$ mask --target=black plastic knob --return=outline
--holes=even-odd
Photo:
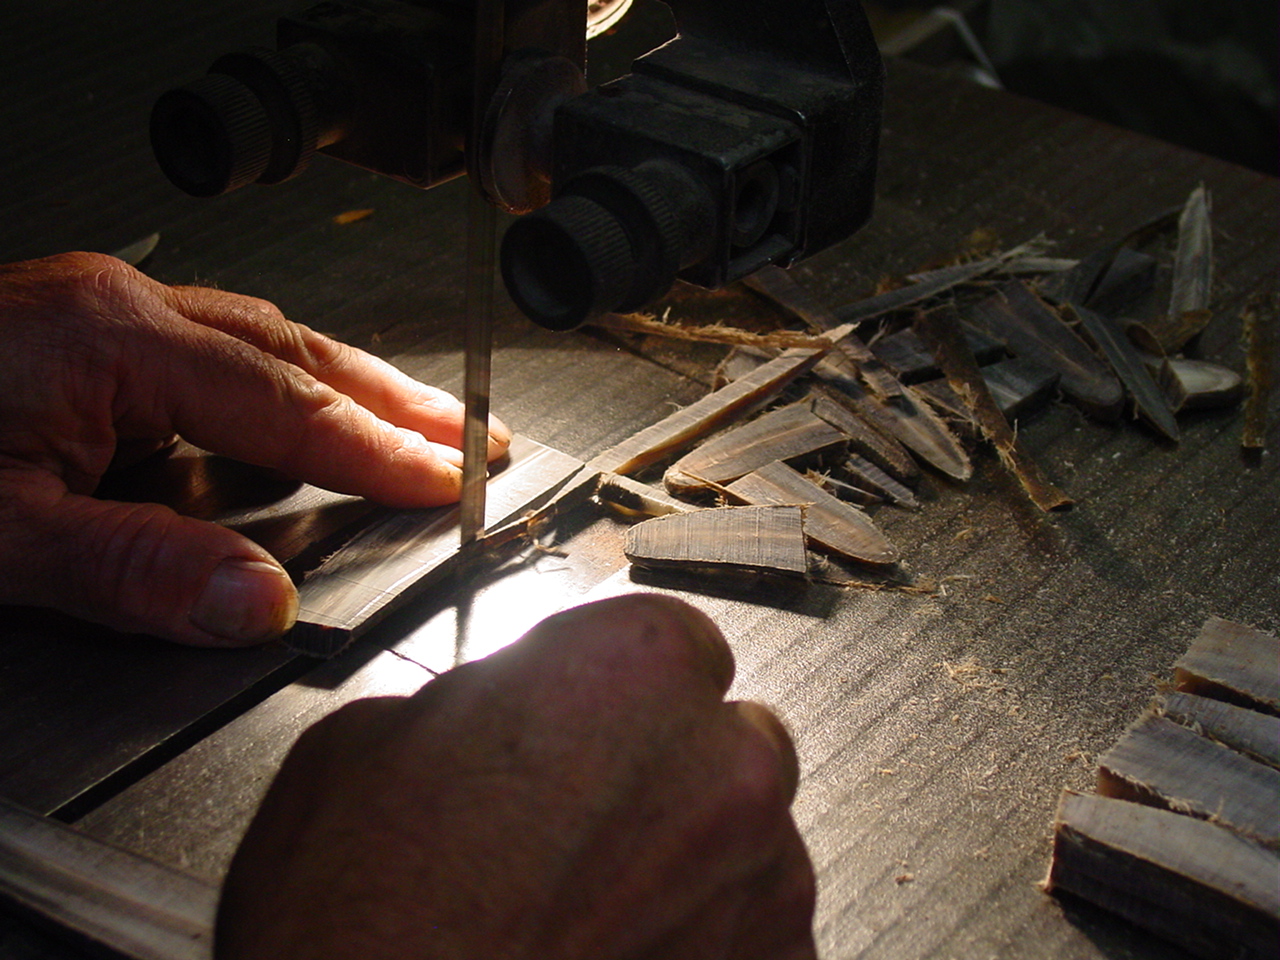
[[[636,266],[631,244],[621,223],[609,210],[587,198],[567,195],[514,222],[504,237],[501,252],[501,270],[508,290],[514,301],[529,318],[551,330],[568,330],[615,308],[633,283]]]
[[[306,75],[294,57],[266,48],[251,48],[244,51],[223,55],[210,67],[210,74],[224,74],[243,82],[260,101],[266,112],[271,133],[271,155],[266,168],[256,180],[265,184],[279,183],[295,175],[305,167],[317,149],[320,126],[317,108]]]
[[[666,292],[674,281],[685,251],[690,245],[665,194],[660,167],[654,176],[619,167],[592,168],[568,180],[557,199],[512,224],[503,240],[501,252],[502,273],[510,296],[530,319],[549,329],[568,330],[606,312],[634,310]]]
[[[267,168],[272,152],[271,129],[267,112],[260,99],[242,82],[222,74],[210,74],[161,96],[152,109],[150,129],[153,150],[164,172],[175,185],[192,195],[202,197],[216,196],[258,179]]]

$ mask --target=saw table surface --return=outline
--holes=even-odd
[[[824,958],[1178,958],[1185,954],[1088,906],[1043,895],[1053,812],[1062,788],[1090,789],[1094,760],[1135,719],[1209,614],[1280,628],[1280,480],[1274,448],[1254,465],[1240,459],[1238,409],[1183,418],[1183,442],[1171,446],[1135,424],[1099,425],[1058,404],[1019,428],[1022,440],[1077,507],[1052,517],[1035,511],[987,453],[967,486],[929,477],[923,509],[876,514],[914,571],[941,584],[936,594],[844,590],[822,585],[740,585],[632,575],[620,552],[624,523],[583,505],[555,529],[556,545],[408,604],[333,662],[300,659],[278,645],[243,651],[197,651],[113,633],[44,611],[9,607],[0,630],[0,796],[216,883],[283,753],[306,725],[355,696],[412,691],[442,671],[508,643],[543,616],[588,598],[637,589],[673,590],[713,615],[731,641],[740,665],[732,696],[769,702],[793,729],[804,773],[794,812],[819,872],[817,935]],[[110,251],[159,231],[147,273],[167,283],[205,283],[270,299],[293,317],[387,358],[417,377],[459,392],[462,374],[464,183],[421,193],[323,157],[292,182],[201,202],[176,193],[149,157],[145,116],[159,92],[202,71],[221,52],[271,40],[272,16],[295,3],[52,2],[8,5],[3,14],[0,260],[24,259],[71,249]],[[1043,233],[1062,257],[1084,255],[1182,200],[1201,181],[1212,190],[1217,270],[1214,315],[1203,352],[1243,370],[1238,314],[1246,297],[1276,280],[1278,181],[914,65],[891,62],[875,218],[860,234],[792,272],[833,305],[870,294],[876,280],[950,257],[981,230],[1010,246]],[[705,392],[716,350],[534,329],[500,296],[492,405],[518,433],[585,460]],[[291,558],[368,508],[227,461],[188,455],[114,481],[112,495],[165,496],[197,516],[229,516]],[[0,957],[79,955],[0,913]],[[672,307],[711,319],[744,306],[748,294],[678,292]],[[373,212],[347,224],[333,218],[354,209]]]

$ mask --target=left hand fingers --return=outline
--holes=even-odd
[[[262,299],[195,286],[165,288],[163,294],[169,306],[193,321],[236,337],[300,368],[390,423],[417,431],[432,441],[461,449],[464,414],[463,405],[448,392],[420,383],[381,359],[286,319],[278,308]],[[490,417],[489,459],[500,456],[510,443],[511,432],[499,419]]]

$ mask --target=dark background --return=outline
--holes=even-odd
[[[1277,137],[1278,7],[1272,0],[962,0],[951,5],[966,17],[1003,88],[1275,175],[1278,169]],[[882,36],[935,4],[896,0],[879,0],[866,6],[879,21]]]

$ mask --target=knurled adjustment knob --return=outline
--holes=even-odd
[[[524,313],[540,325],[555,330],[568,330],[616,308],[633,286],[637,265],[627,232],[612,212],[594,201],[581,196],[566,195],[515,221],[504,236],[501,251],[501,269],[508,291]]]
[[[266,48],[250,48],[222,56],[210,67],[209,74],[224,74],[243,82],[260,101],[266,112],[271,132],[271,155],[266,168],[256,180],[265,184],[279,183],[301,172],[316,152],[320,125],[317,106],[305,73],[296,61],[284,53]]]
[[[624,311],[637,309],[666,292],[675,280],[679,267],[683,244],[679,222],[665,194],[664,184],[638,171],[615,166],[603,166],[586,170],[569,179],[563,186],[562,196],[574,195],[588,198],[609,210],[627,233],[636,264],[629,287],[613,307]]]
[[[221,74],[210,74],[160,96],[153,107],[150,127],[153,150],[164,172],[175,185],[194,196],[207,197],[215,196],[257,180],[267,168],[272,152],[271,128],[266,109],[250,88],[235,78]]]

